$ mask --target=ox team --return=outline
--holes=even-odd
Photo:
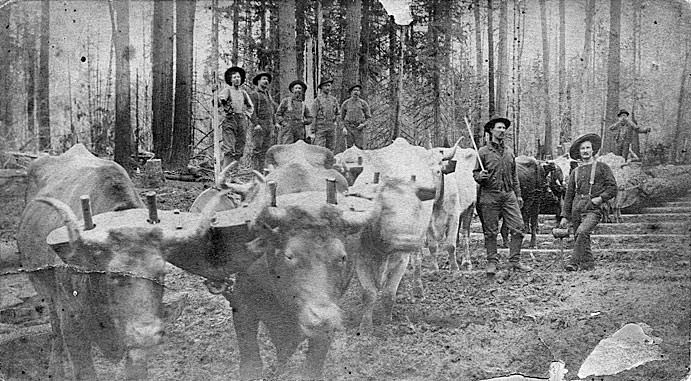
[[[263,370],[257,339],[258,323],[263,321],[276,348],[279,371],[303,340],[309,340],[304,376],[320,379],[334,330],[341,326],[341,311],[337,304],[354,271],[364,290],[360,331],[371,331],[374,320],[390,321],[398,286],[410,260],[418,263],[425,241],[447,242],[452,271],[459,269],[454,253],[459,222],[468,219],[475,201],[484,232],[488,276],[498,271],[497,239],[499,219],[511,233],[509,270],[525,272],[533,270],[519,261],[524,231],[524,196],[532,203],[545,182],[543,173],[549,172],[560,178],[554,165],[548,169],[538,162],[521,161],[521,166],[537,176],[531,186],[522,188],[515,154],[503,142],[510,120],[499,117],[491,118],[483,128],[490,138],[477,152],[457,148],[427,149],[411,145],[401,137],[382,149],[363,150],[363,132],[371,115],[368,103],[360,98],[361,85],[350,86],[350,98],[339,107],[331,91],[332,79],[322,80],[313,110],[305,105],[306,84],[298,79],[289,85],[290,95],[276,104],[268,91],[273,75],[260,71],[252,80],[257,89],[249,93],[242,89],[247,73],[240,67],[229,67],[224,76],[229,86],[218,94],[225,117],[222,124],[224,168],[245,154],[245,135],[250,132],[254,168],[270,167],[271,172],[248,186],[222,182],[245,198],[243,207],[222,204],[222,191],[210,198],[198,198],[193,206],[202,211],[181,214],[162,212],[161,225],[138,225],[133,217],[142,216],[143,205],[127,173],[117,164],[94,157],[80,144],[59,157],[39,159],[30,166],[31,201],[23,214],[17,243],[24,262],[35,268],[63,261],[66,265],[30,277],[39,292],[48,299],[53,330],[51,374],[64,379],[63,358],[70,362],[72,378],[96,379],[90,345],[98,345],[110,359],[126,358],[126,378],[146,379],[148,349],[159,342],[163,333],[160,312],[165,261],[215,282],[223,282],[229,274],[237,274],[235,293],[224,294],[234,308],[234,324],[240,349],[240,376],[244,379],[262,378]],[[598,206],[616,196],[617,187],[609,167],[592,159],[602,143],[595,133],[578,137],[570,151],[571,157],[582,161],[582,167],[570,174],[560,226],[572,222],[576,231],[576,245],[565,266],[567,272],[593,268],[590,234],[601,217]],[[81,194],[91,195],[98,223],[89,229],[77,223]],[[253,210],[245,237],[221,238],[236,231],[230,221]],[[331,197],[341,205],[318,200],[326,188],[324,177],[334,182]],[[64,285],[96,282],[102,287],[93,291],[85,287],[71,293]],[[334,157],[337,131],[341,134],[346,151]],[[450,219],[457,223],[451,232],[440,231]],[[352,156],[357,157],[358,174],[351,176]],[[134,280],[120,284],[122,274],[135,274]],[[384,306],[377,316],[374,305],[378,301]],[[71,271],[76,268],[91,270],[85,274]],[[88,327],[100,325],[102,329],[89,332]],[[270,183],[276,184],[270,201]],[[309,134],[315,145],[305,144]],[[305,127],[315,125],[308,134]]]

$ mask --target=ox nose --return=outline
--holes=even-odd
[[[165,334],[161,319],[155,318],[150,320],[133,322],[126,327],[126,334],[127,346],[133,348],[143,348],[158,345],[161,341],[164,334]]]
[[[300,327],[306,336],[311,337],[319,333],[327,333],[342,328],[341,310],[335,303],[320,303],[318,304],[309,304],[304,307],[301,312],[299,318]]]

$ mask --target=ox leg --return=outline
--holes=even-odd
[[[450,243],[446,245],[446,249],[448,253],[448,258],[450,266],[450,270],[453,272],[457,272],[461,270],[460,269],[457,260],[456,249],[456,245],[454,244],[450,244]]]
[[[145,349],[133,349],[128,351],[125,364],[126,376],[126,380],[144,380],[148,379],[147,354]]]
[[[529,224],[525,225],[527,228],[529,225],[531,232],[531,238],[529,246],[531,248],[535,248],[536,246],[536,242],[538,226],[538,218],[539,210],[536,210],[535,213],[530,213],[529,219],[530,218]]]
[[[241,288],[242,284],[239,280],[236,296],[239,297],[233,299],[234,304],[232,305],[234,326],[238,342],[238,346],[240,355],[240,379],[244,380],[261,378],[262,370],[262,365],[257,339],[259,319],[255,312],[241,296],[244,292]]]
[[[30,280],[37,293],[48,300],[49,315],[52,333],[51,338],[51,348],[49,360],[48,377],[53,379],[61,380],[65,378],[64,363],[65,356],[62,335],[62,330],[56,304],[57,302],[55,294],[57,287],[55,280],[55,269],[50,269],[42,272],[36,272],[29,275]]]
[[[91,354],[91,346],[90,341],[84,338],[86,333],[77,328],[67,326],[63,320],[63,340],[69,361],[72,366],[74,380],[93,380],[97,379]],[[82,316],[76,319],[85,318]]]
[[[298,330],[298,322],[291,319],[286,319],[286,314],[279,313],[274,316],[266,316],[268,319],[263,320],[271,336],[271,340],[276,347],[277,359],[275,370],[276,372],[275,376],[277,377],[284,374],[287,362],[295,352],[299,344],[304,338]]]
[[[363,314],[359,328],[359,332],[363,334],[372,332],[373,323],[373,312],[375,303],[377,299],[378,289],[378,284],[376,280],[383,278],[384,265],[374,260],[368,260],[364,255],[360,255],[356,260],[356,272],[362,289],[363,309]],[[375,273],[380,275],[378,278]]]
[[[401,280],[406,270],[410,257],[410,252],[395,252],[397,253],[390,254],[386,272],[387,275],[382,288],[381,301],[382,299],[382,320],[389,323],[392,319],[392,312],[397,290]],[[422,288],[422,282],[419,278],[420,286]]]
[[[464,250],[461,260],[461,267],[466,266],[467,270],[472,270],[472,264],[470,250],[470,226],[472,222],[472,217],[474,208],[474,204],[472,204],[460,215],[459,220],[459,239],[463,242],[459,242],[459,246],[463,246]]]
[[[416,250],[412,256],[413,276],[413,287],[412,294],[414,298],[424,298],[424,286],[422,282],[421,276],[422,270],[422,254],[421,250]],[[387,273],[391,275],[392,267],[387,267]],[[436,254],[435,256],[435,263],[436,261]],[[395,291],[394,293],[394,300],[395,298]],[[391,262],[388,263],[391,265]]]
[[[310,338],[308,342],[309,346],[306,355],[304,374],[304,379],[321,379],[325,361],[329,350],[332,339],[330,335],[326,334],[325,335],[321,335]]]

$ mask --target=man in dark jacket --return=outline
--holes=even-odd
[[[617,195],[617,183],[609,166],[594,159],[594,154],[598,152],[601,146],[601,137],[596,134],[585,134],[576,139],[570,149],[570,155],[572,159],[580,160],[579,166],[570,172],[560,223],[560,227],[565,228],[570,220],[573,225],[575,240],[573,252],[565,258],[565,271],[588,270],[595,266],[590,243],[590,234],[602,218],[601,205]]]
[[[278,126],[278,144],[291,144],[299,140],[305,140],[306,135],[305,126],[310,125],[313,121],[313,117],[310,110],[303,101],[305,92],[307,91],[307,86],[302,80],[295,80],[289,84],[289,90],[292,95],[283,99],[279,105],[275,115]]]
[[[628,159],[629,150],[633,141],[633,135],[636,133],[649,133],[651,128],[641,128],[629,118],[629,114],[627,110],[621,109],[617,115],[618,121],[608,127],[610,131],[612,131],[615,141],[614,154]]]
[[[252,153],[252,160],[254,169],[261,171],[263,168],[266,152],[271,145],[275,144],[276,137],[275,118],[274,114],[277,107],[272,98],[269,91],[269,86],[272,80],[272,75],[267,72],[260,72],[251,79],[256,88],[255,91],[251,92],[249,95],[254,105],[254,112],[250,119],[253,128],[252,134],[254,145],[254,149]]]
[[[515,158],[512,150],[504,145],[504,138],[506,130],[511,123],[507,118],[495,117],[485,124],[484,128],[485,132],[490,134],[490,138],[486,145],[479,149],[478,154],[484,169],[477,163],[473,173],[474,179],[480,186],[478,194],[478,210],[483,229],[485,246],[487,254],[488,266],[486,271],[489,276],[496,274],[499,258],[497,251],[498,220],[501,216],[511,233],[509,268],[520,271],[532,271],[530,267],[520,263],[520,257],[524,225],[520,209],[522,205],[521,191],[516,171]]]

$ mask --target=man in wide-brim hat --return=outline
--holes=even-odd
[[[313,103],[315,119],[313,144],[318,145],[333,150],[335,149],[335,137],[337,120],[340,114],[338,101],[331,93],[333,79],[329,78],[323,78],[318,85],[319,92]]]
[[[601,147],[601,137],[593,132],[579,136],[573,143],[569,151],[571,158],[580,161],[579,166],[570,172],[560,223],[560,227],[565,228],[570,220],[573,225],[575,240],[574,249],[565,259],[564,269],[568,271],[587,270],[594,268],[594,259],[592,253],[590,241],[590,235],[601,219],[602,215],[601,206],[617,195],[617,184],[611,169],[606,163],[598,162],[594,157]]]
[[[614,140],[614,145],[613,154],[626,158],[627,160],[630,148],[633,141],[634,133],[650,133],[650,128],[645,129],[640,127],[629,118],[629,113],[626,109],[622,109],[617,113],[618,120],[613,124],[608,127]]]
[[[233,161],[238,160],[242,157],[245,145],[245,134],[249,119],[254,112],[254,106],[249,96],[245,90],[241,88],[245,81],[246,75],[245,70],[236,66],[227,69],[224,75],[225,82],[229,85],[220,91],[218,97],[220,105],[224,112],[224,118],[221,124],[221,128],[223,137],[221,148],[223,152],[223,166],[225,167]]]
[[[272,75],[267,72],[260,72],[253,77],[252,82],[255,86],[255,90],[249,93],[254,106],[254,112],[250,119],[252,130],[252,140],[253,144],[252,157],[252,167],[260,172],[264,167],[265,156],[266,152],[275,142],[277,132],[275,126],[275,113],[277,106],[273,100],[269,90],[269,86],[272,80]]]
[[[511,124],[510,120],[503,117],[493,117],[485,124],[484,129],[489,135],[489,139],[485,145],[478,150],[478,161],[472,175],[480,187],[478,197],[478,211],[482,225],[488,264],[486,271],[487,275],[492,276],[496,273],[499,262],[499,256],[497,252],[497,238],[499,217],[503,218],[504,224],[511,232],[509,268],[518,271],[532,271],[530,267],[520,263],[524,225],[521,210],[523,200],[516,170],[515,157],[511,148],[504,144],[506,130]]]
[[[349,87],[350,98],[346,99],[341,106],[340,113],[343,123],[343,127],[342,132],[345,138],[346,149],[354,145],[364,150],[364,129],[366,125],[366,121],[371,118],[371,114],[369,105],[364,99],[360,98],[362,87],[359,83]]]
[[[290,144],[300,140],[305,140],[306,136],[305,127],[313,122],[313,117],[310,109],[305,105],[304,98],[304,94],[307,89],[307,85],[302,81],[298,79],[291,82],[288,87],[292,95],[282,99],[276,113],[276,118],[278,129],[278,144]]]

